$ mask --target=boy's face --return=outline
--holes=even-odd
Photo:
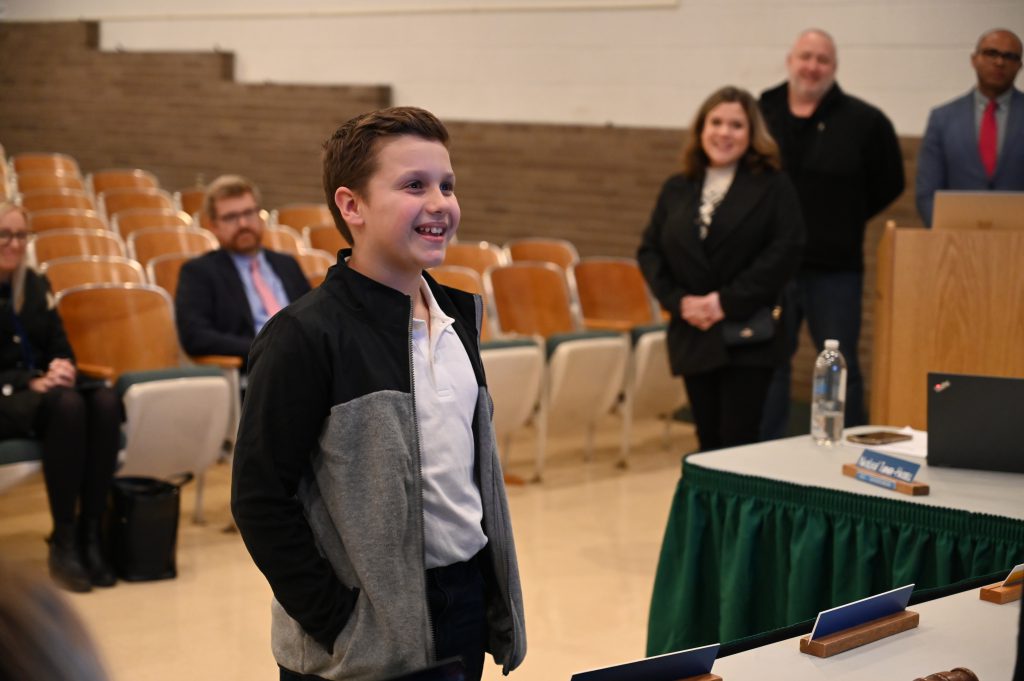
[[[338,189],[335,198],[355,240],[352,266],[382,283],[404,291],[412,283],[417,284],[421,271],[443,263],[446,247],[459,227],[460,209],[454,193],[455,179],[448,151],[442,143],[408,135],[402,135],[377,142],[377,170],[370,178],[364,192],[357,194],[344,187]]]

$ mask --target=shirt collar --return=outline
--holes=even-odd
[[[1010,102],[1013,92],[1012,86],[1003,93],[995,98],[998,109],[1005,111]],[[988,106],[989,98],[984,95],[975,86],[974,93],[974,100],[976,107],[983,109]]]

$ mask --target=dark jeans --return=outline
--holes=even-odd
[[[477,681],[481,680],[487,637],[485,582],[481,569],[482,560],[486,560],[486,550],[469,561],[427,570],[426,575],[428,604],[433,627],[436,659],[441,660],[454,657],[461,657],[464,665],[466,681]],[[297,674],[288,670],[280,668],[280,681],[317,681],[320,677]]]
[[[772,379],[773,369],[769,367],[726,366],[710,372],[684,375],[684,381],[695,423],[701,452],[757,442],[762,411],[769,385]]]
[[[791,359],[797,349],[800,327],[805,317],[817,352],[823,348],[825,339],[837,339],[848,369],[844,427],[850,427],[865,424],[862,375],[859,367],[858,350],[862,311],[863,272],[801,272],[786,288],[783,301],[786,311],[783,318],[790,359],[777,369],[772,380],[764,410],[760,433],[762,441],[786,437],[789,416],[791,373]],[[805,395],[810,398],[811,388],[808,384]]]

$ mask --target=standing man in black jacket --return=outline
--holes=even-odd
[[[835,81],[837,62],[835,43],[827,32],[810,28],[799,35],[787,58],[788,81],[761,94],[760,105],[767,123],[782,151],[783,167],[796,186],[806,227],[806,244],[799,273],[788,288],[785,301],[792,314],[786,315],[790,357],[796,351],[802,318],[806,316],[810,333],[819,350],[828,338],[838,339],[849,368],[845,412],[846,427],[865,423],[863,388],[857,349],[860,331],[863,278],[863,241],[866,222],[893,201],[905,189],[902,157],[893,125],[879,109],[842,91]],[[788,421],[790,366],[788,361],[774,376],[762,420],[762,438],[771,439],[785,436]]]

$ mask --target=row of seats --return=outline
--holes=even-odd
[[[667,420],[686,402],[682,384],[669,372],[665,331],[660,310],[652,298],[635,260],[624,258],[579,258],[570,242],[547,239],[527,239],[511,242],[502,249],[485,242],[451,244],[444,264],[430,271],[441,283],[482,295],[485,303],[485,320],[482,336],[485,342],[483,353],[495,405],[495,428],[507,451],[509,434],[535,416],[538,433],[535,472],[537,480],[543,475],[548,430],[567,424],[584,426],[587,457],[592,453],[594,430],[598,420],[617,407],[622,419],[620,463],[625,464],[631,444],[633,418],[657,416]]]

